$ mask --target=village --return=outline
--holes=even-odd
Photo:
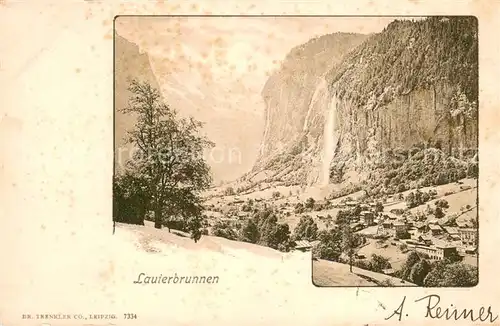
[[[426,256],[431,260],[442,260],[447,258],[461,256],[460,260],[477,267],[477,224],[476,179],[466,179],[452,184],[404,192],[382,198],[374,199],[358,193],[334,199],[315,199],[297,195],[292,191],[254,193],[250,196],[243,194],[232,194],[225,196],[215,196],[206,201],[209,225],[222,221],[238,230],[242,223],[260,209],[272,206],[277,213],[279,222],[288,224],[292,233],[301,216],[310,216],[320,229],[337,228],[336,217],[339,211],[354,211],[349,220],[351,231],[363,236],[367,240],[356,252],[355,259],[367,259],[373,254],[381,255],[390,261],[392,267],[384,270],[384,274],[391,275],[404,263],[409,252],[416,251]],[[294,250],[311,251],[319,240],[294,239]],[[415,194],[422,197],[418,203],[408,203]]]

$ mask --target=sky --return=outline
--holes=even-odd
[[[234,105],[221,103],[218,109],[222,111],[229,109],[250,110],[257,114],[262,114],[262,108],[256,108],[249,105],[260,101],[257,97],[271,72],[279,67],[281,61],[292,48],[306,42],[313,37],[336,32],[349,32],[366,34],[380,32],[393,18],[367,17],[361,18],[343,17],[180,17],[119,17],[115,22],[118,33],[137,44],[141,49],[149,54],[153,69],[162,86],[168,89],[168,79],[189,80],[188,91],[195,92],[205,87],[212,91],[211,84],[216,83],[223,86],[217,88],[224,94],[218,94],[227,99],[226,91],[232,92],[230,103],[234,103],[234,95],[248,96],[249,92],[253,100],[245,105]],[[192,71],[201,72],[197,74]]]

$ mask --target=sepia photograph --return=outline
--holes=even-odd
[[[168,246],[257,252],[267,259],[282,259],[282,254],[311,258],[311,283],[318,287],[473,287],[479,282],[478,185],[478,21],[472,16],[386,17],[382,16],[116,16],[114,23],[114,97],[113,236],[126,242],[136,238],[136,254],[161,257]]]

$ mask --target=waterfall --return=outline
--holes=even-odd
[[[327,83],[325,79],[321,78],[314,92],[308,108],[308,110],[305,118],[303,127],[303,131],[307,131],[308,130],[310,121],[311,113],[313,110],[319,99],[325,97],[323,96],[327,96]]]
[[[322,182],[324,186],[329,184],[330,169],[330,165],[335,153],[335,149],[337,145],[338,135],[335,118],[336,114],[336,96],[332,94],[332,98],[328,106],[325,116],[324,133],[323,148],[322,171]]]

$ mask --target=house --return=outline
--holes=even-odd
[[[434,224],[429,224],[429,228],[431,233],[433,236],[442,234],[442,230],[441,226]]]
[[[457,240],[461,240],[460,233],[459,235],[458,228],[454,227],[444,227],[445,230],[448,234],[449,239],[457,241]]]
[[[458,254],[456,246],[450,244],[444,243],[442,244],[436,244],[438,259],[443,259],[451,257]]]
[[[238,213],[238,217],[240,220],[243,219],[247,218],[248,216],[247,212],[243,212],[241,211],[239,212]]]
[[[354,256],[356,259],[366,259],[366,256],[363,254],[356,253]]]
[[[455,246],[450,245],[446,244],[442,244],[440,245],[430,246],[414,245],[413,248],[418,252],[423,253],[428,255],[430,259],[437,260],[442,260],[446,258],[450,257],[455,254],[457,254],[457,250]]]
[[[466,245],[475,246],[477,245],[477,229],[473,228],[462,228],[458,230],[461,242]]]
[[[464,228],[462,229],[469,228],[471,227],[470,223],[466,222],[462,222],[464,221],[460,222],[456,221],[456,223],[459,228]]]
[[[311,250],[313,246],[310,241],[304,240],[297,240],[299,241],[295,241],[295,250],[303,251],[303,252]]]
[[[355,232],[360,230],[364,228],[364,226],[360,223],[352,223],[351,226],[351,230]]]
[[[316,246],[321,242],[318,240],[313,240],[315,241],[311,241],[310,243],[312,247]]]
[[[382,224],[379,224],[377,228],[377,235],[386,235],[389,229],[390,231],[390,228],[385,229]]]
[[[474,247],[466,247],[468,248],[464,248],[466,249],[464,250],[466,254],[475,254],[477,253],[477,249]]]
[[[456,227],[451,227],[447,226],[449,227],[444,227],[444,230],[450,235],[459,235],[458,228]]]
[[[393,225],[394,224],[390,221],[383,221],[382,224],[383,228],[386,229],[391,229]]]
[[[374,224],[374,216],[373,212],[367,211],[362,211],[360,214],[363,221],[365,225],[370,226]]]
[[[370,209],[370,205],[368,204],[361,204],[360,207],[362,210],[368,210]]]
[[[418,238],[416,242],[416,240],[408,239],[409,240],[404,240],[404,241],[406,244],[411,246],[412,245],[418,245],[425,246],[428,244],[426,244],[418,241]]]
[[[405,238],[405,237],[407,233],[407,229],[408,229],[406,224],[402,222],[395,222],[394,224],[393,222],[394,234],[396,238]]]
[[[383,216],[387,219],[392,220],[393,220],[393,221],[397,219],[398,217],[397,215],[392,213],[386,212],[386,214],[385,212]]]
[[[421,222],[416,222],[418,223],[414,223],[414,226],[417,230],[418,231],[422,233],[427,231],[427,226],[426,224]]]
[[[356,201],[348,201],[344,203],[346,204],[345,205],[349,207],[354,207],[358,205],[358,202]]]
[[[395,273],[394,269],[390,268],[388,269],[383,269],[382,272],[386,275],[391,276],[395,275]]]
[[[432,244],[432,240],[431,237],[427,236],[422,236],[422,235],[418,237],[418,241],[425,244],[426,245],[430,245]]]
[[[399,209],[399,208],[397,209],[392,209],[391,208],[390,213],[398,215],[402,215],[404,213],[404,209]]]

